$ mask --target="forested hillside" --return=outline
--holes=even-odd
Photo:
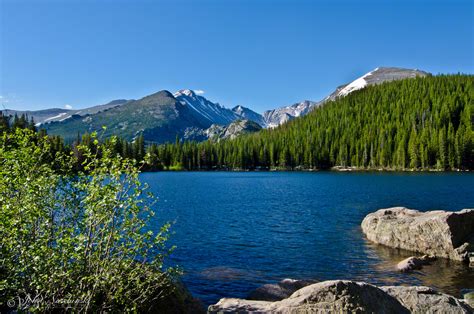
[[[302,169],[327,168],[336,166],[372,169],[378,168],[391,169],[474,169],[473,98],[474,75],[440,75],[389,82],[374,86],[370,86],[325,104],[304,117],[296,119],[277,128],[264,130],[257,133],[217,143],[178,142],[161,146],[153,145],[148,148],[150,158],[149,163],[152,168],[170,167],[188,169]]]
[[[143,134],[138,135],[133,143],[121,138],[109,140],[105,131],[98,135],[116,154],[139,161],[146,159],[143,170],[179,169],[196,170],[227,169],[324,169],[332,167],[351,167],[361,169],[403,170],[407,169],[474,170],[474,134],[473,130],[474,116],[474,75],[442,75],[414,78],[374,85],[329,102],[315,109],[306,116],[293,120],[274,129],[265,129],[259,132],[219,142],[211,141],[202,142],[182,141],[177,138],[175,143],[160,145],[154,144],[146,147]],[[69,151],[76,155],[77,163],[76,168],[80,169],[82,159],[76,148],[80,144],[93,148],[93,138],[87,133],[79,137],[70,145],[65,145],[60,136],[49,136],[53,152]],[[35,129],[34,122],[24,115],[7,118],[0,114],[0,133],[8,129],[25,128]],[[44,130],[40,130],[40,137],[45,135]]]

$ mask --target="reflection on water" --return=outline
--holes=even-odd
[[[385,277],[384,281],[388,284],[392,283],[395,285],[413,285],[415,281],[422,285],[428,286],[458,297],[462,296],[460,290],[474,287],[474,269],[463,263],[442,258],[439,258],[428,265],[424,265],[422,269],[407,273],[401,273],[396,269],[396,265],[402,260],[411,256],[419,256],[420,254],[400,249],[395,249],[380,245],[375,244],[367,241],[366,248],[367,255],[379,261],[373,267],[374,272],[378,272],[377,277]]]

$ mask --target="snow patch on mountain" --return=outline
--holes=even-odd
[[[361,77],[355,80],[346,86],[341,90],[339,91],[338,96],[345,96],[354,91],[357,90],[361,89],[368,85],[366,80],[364,79],[371,75],[372,75],[373,72],[378,70],[378,68],[374,69],[376,70],[367,73]]]
[[[409,78],[422,77],[430,74],[429,73],[415,69],[408,69],[393,67],[378,67],[348,84],[342,85],[336,88],[336,90],[319,102],[313,102],[307,101],[289,106],[267,111],[264,114],[264,120],[267,127],[275,127],[295,118],[306,114],[316,107],[321,105],[329,101],[335,100],[339,97],[344,97],[355,91],[365,88],[366,86],[380,84],[385,82]]]
[[[49,121],[58,119],[58,120],[62,117],[68,114],[66,112],[62,112],[64,113],[61,113],[55,116],[45,119],[44,122],[48,122]]]
[[[346,96],[352,92],[363,88],[369,85],[373,85],[380,84],[386,82],[410,78],[421,77],[429,75],[429,73],[415,69],[408,69],[393,67],[378,67],[359,78],[347,85],[337,92],[336,97],[342,97]]]
[[[184,105],[188,106],[193,110],[195,117],[209,126],[213,124],[222,125],[228,125],[237,120],[244,120],[244,119],[253,121],[263,126],[263,117],[259,114],[243,106],[237,106],[232,109],[225,108],[218,103],[215,103],[210,101],[204,97],[199,95],[195,91],[188,89],[182,89],[172,95]]]

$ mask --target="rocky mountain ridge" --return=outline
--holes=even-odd
[[[266,111],[262,115],[244,106],[236,106],[231,109],[222,106],[209,100],[190,89],[179,90],[173,94],[167,91],[162,91],[142,98],[138,100],[115,100],[106,104],[78,110],[56,108],[36,111],[27,111],[3,110],[2,113],[7,115],[24,114],[33,117],[38,126],[47,130],[50,134],[63,136],[68,142],[76,138],[78,133],[90,132],[100,130],[102,125],[106,125],[108,129],[107,135],[115,134],[131,140],[139,133],[143,133],[147,142],[156,142],[173,141],[177,136],[182,139],[206,140],[219,134],[225,138],[233,138],[235,134],[247,133],[260,130],[249,122],[229,127],[234,121],[250,121],[264,128],[276,127],[298,117],[306,115],[315,108],[327,102],[347,95],[364,87],[389,81],[430,75],[426,72],[416,70],[388,67],[381,67],[369,72],[350,83],[338,87],[335,91],[319,102],[307,100],[288,106]]]
[[[394,67],[379,67],[358,78],[350,83],[339,86],[332,93],[322,100],[317,102],[307,100],[290,106],[278,108],[277,109],[265,111],[263,115],[266,126],[271,127],[275,127],[300,116],[302,116],[308,113],[315,108],[329,101],[334,100],[339,97],[344,97],[353,92],[361,89],[367,86],[379,84],[395,80],[399,80],[408,78],[423,77],[431,74],[415,69],[414,70]]]

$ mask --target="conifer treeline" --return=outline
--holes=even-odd
[[[4,131],[7,131],[11,129],[21,128],[25,129],[27,128],[36,131],[36,127],[33,118],[28,119],[27,115],[23,114],[19,116],[16,114],[13,116],[5,116],[0,110],[0,133]]]
[[[474,169],[474,75],[441,75],[390,82],[375,86],[370,86],[317,108],[306,116],[291,121],[275,129],[266,129],[259,132],[219,142],[208,141],[199,143],[178,140],[174,143],[146,145],[142,134],[131,143],[119,138],[115,140],[106,139],[105,143],[121,156],[139,161],[146,160],[143,170],[172,169],[176,170],[249,169],[324,169],[336,166],[370,169]],[[75,154],[80,168],[81,157],[76,148],[80,143],[94,148],[94,138],[87,133],[80,136],[70,145],[65,145],[63,139],[58,136],[49,136],[53,159],[54,152],[67,150]],[[34,121],[25,116],[5,117],[0,114],[0,133],[17,128],[35,129]],[[40,138],[47,134],[40,128],[39,133]]]
[[[293,120],[275,129],[267,129],[256,133],[217,143],[207,142],[200,143],[189,142],[150,146],[148,151],[151,155],[151,168],[172,168],[193,170],[208,169],[310,169],[317,168],[322,169],[336,166],[372,169],[378,168],[393,169],[474,169],[473,98],[474,75],[439,75],[391,82],[365,88],[333,102],[329,102],[304,117]]]

